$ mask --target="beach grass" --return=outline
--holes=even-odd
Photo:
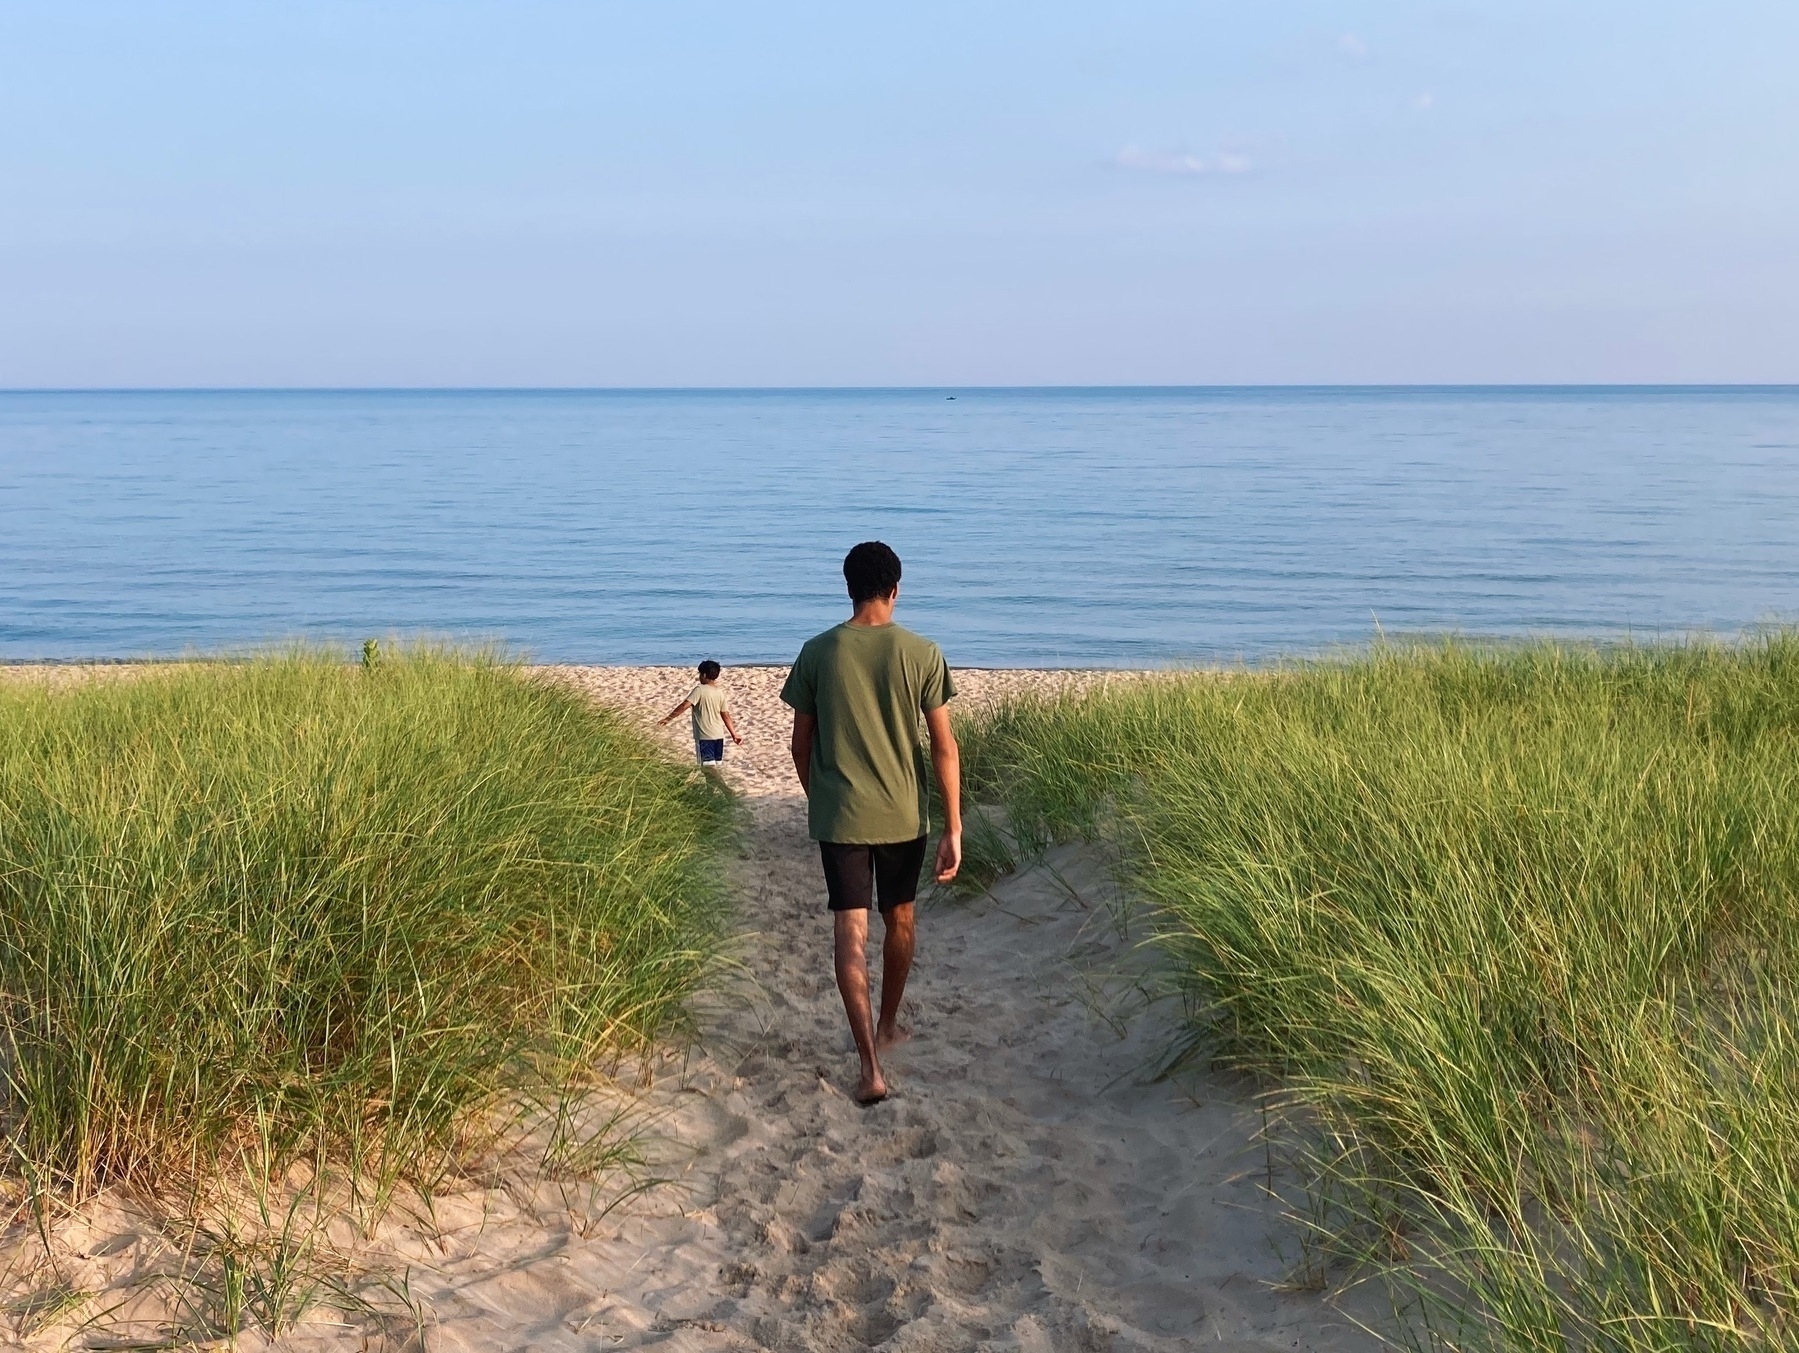
[[[973,795],[998,804],[1021,851],[1084,835],[1113,841],[1185,993],[1194,1047],[1277,1086],[1288,1132],[1311,1153],[1315,1224],[1338,1257],[1383,1271],[1404,1298],[1403,1336],[1449,1349],[1647,1350],[1793,1347],[1799,1334],[1799,636],[1776,632],[1740,642],[1641,647],[1391,648],[1266,672],[1170,677],[1063,699],[1018,701],[962,729],[965,775]]]
[[[581,1086],[606,1059],[637,1054],[681,1022],[683,1002],[717,950],[724,911],[714,851],[732,821],[727,791],[667,759],[620,719],[493,656],[414,648],[349,662],[330,652],[296,652],[249,661],[184,664],[118,680],[0,684],[0,1069],[7,1172],[33,1190],[78,1198],[115,1183],[163,1189],[245,1158],[274,1173],[295,1159],[328,1160],[354,1177],[430,1182],[508,1107]]]

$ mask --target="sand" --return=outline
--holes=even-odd
[[[787,673],[786,667],[745,667],[730,669],[724,678],[733,715],[746,741],[742,748],[727,745],[727,779],[741,794],[756,797],[798,796],[788,749],[792,713],[780,702],[779,693]],[[534,670],[549,679],[564,682],[605,703],[655,721],[679,703],[697,680],[693,667],[632,667],[546,666]],[[1080,689],[1145,679],[1149,673],[1131,671],[996,669],[953,669],[958,711],[977,710],[1016,694]],[[689,719],[684,715],[659,733],[681,756],[693,756]]]
[[[745,668],[726,674],[747,747],[731,751],[725,773],[746,797],[749,831],[732,871],[742,928],[732,974],[702,1004],[697,1045],[662,1059],[629,1102],[651,1130],[649,1172],[672,1181],[617,1204],[620,1177],[548,1180],[515,1158],[435,1200],[429,1221],[396,1208],[368,1237],[333,1230],[343,1258],[413,1301],[430,1349],[909,1350],[1358,1350],[1377,1346],[1354,1322],[1375,1317],[1365,1294],[1335,1302],[1295,1281],[1296,1232],[1267,1193],[1271,1169],[1251,1088],[1205,1072],[1159,1081],[1146,1074],[1172,1031],[1165,1008],[1144,1004],[1154,976],[1102,860],[1090,848],[1065,847],[971,902],[938,897],[921,902],[917,962],[905,1013],[918,1037],[886,1059],[892,1097],[869,1109],[851,1102],[857,1067],[831,975],[822,885],[785,754],[787,722],[777,703],[780,671]],[[168,1242],[104,1201],[58,1223],[59,1282],[94,1294],[88,1311],[127,1297]],[[643,717],[661,714],[687,690],[687,669],[558,668],[543,672]],[[970,705],[1026,687],[1124,678],[1088,674],[958,672]],[[280,1347],[362,1348],[370,1327],[320,1309]],[[60,1346],[73,1330],[77,1311],[32,1333],[32,1347]],[[685,719],[663,735],[685,748]]]

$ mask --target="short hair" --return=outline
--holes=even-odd
[[[708,659],[699,663],[697,668],[700,678],[707,681],[714,680],[719,676],[722,669],[718,662]]]
[[[900,584],[902,570],[900,559],[891,548],[881,541],[867,541],[855,545],[844,558],[843,571],[851,601],[856,604],[890,596]]]

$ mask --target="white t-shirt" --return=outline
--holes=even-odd
[[[685,699],[693,706],[691,714],[693,734],[696,741],[722,740],[728,735],[722,716],[728,706],[724,689],[716,682],[697,684]]]

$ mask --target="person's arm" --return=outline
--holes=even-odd
[[[693,707],[690,701],[685,699],[659,721],[659,726],[664,726],[684,712],[688,711]]]
[[[726,709],[721,712],[722,721],[736,744],[741,746],[744,740],[739,734],[730,711]]]
[[[816,716],[795,711],[791,747],[794,766],[803,792],[809,795],[810,763],[816,728]]]
[[[953,733],[948,705],[940,705],[924,714],[931,743],[932,764],[944,810],[944,830],[936,853],[935,876],[937,883],[948,883],[956,877],[960,867],[962,852],[962,823],[960,795],[959,749]]]

